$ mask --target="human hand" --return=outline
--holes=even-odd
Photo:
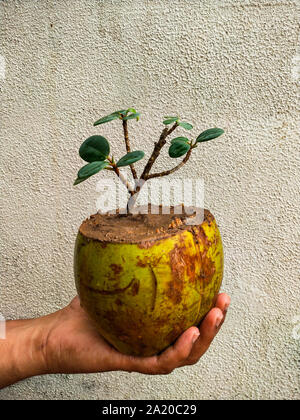
[[[8,321],[6,325],[7,335],[6,340],[0,340],[0,388],[4,387],[31,376],[55,373],[92,373],[118,370],[148,374],[167,374],[172,372],[175,368],[195,364],[206,352],[225,319],[226,313],[230,303],[230,297],[225,294],[219,294],[215,306],[206,316],[199,328],[195,327],[189,328],[179,337],[175,343],[159,355],[150,357],[140,357],[124,355],[116,350],[103,338],[98,333],[93,323],[81,307],[78,296],[66,307],[52,314],[37,319]]]
[[[206,316],[199,328],[191,327],[180,336],[175,343],[158,356],[146,357],[140,357],[124,355],[116,350],[103,338],[99,334],[88,316],[81,307],[78,296],[65,308],[55,313],[42,318],[45,330],[43,349],[46,368],[48,373],[87,373],[120,370],[131,372],[135,371],[146,374],[166,374],[171,372],[176,368],[197,363],[208,349],[211,343],[223,324],[230,301],[229,296],[223,293],[218,296],[215,306]]]

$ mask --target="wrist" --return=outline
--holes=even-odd
[[[6,386],[31,376],[39,375],[47,373],[47,369],[43,352],[43,330],[39,324],[38,320],[18,320],[16,321],[7,321],[6,326],[6,339],[0,341],[1,351],[0,370],[0,387]]]

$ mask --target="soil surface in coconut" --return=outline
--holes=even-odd
[[[92,239],[106,242],[129,243],[139,243],[145,241],[157,240],[172,236],[183,230],[191,230],[195,224],[201,224],[201,215],[203,215],[203,221],[212,222],[214,219],[213,215],[206,209],[196,212],[196,209],[191,208],[187,208],[180,214],[175,214],[174,207],[168,208],[157,206],[149,206],[147,214],[147,207],[136,207],[133,214],[122,214],[122,210],[117,210],[115,214],[107,213],[103,214],[99,213],[93,215],[81,224],[80,231],[84,236]],[[195,217],[198,212],[197,223],[190,224],[191,220],[196,220]]]

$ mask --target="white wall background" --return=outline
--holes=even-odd
[[[205,181],[205,204],[215,215],[222,233],[225,251],[225,273],[223,289],[232,295],[232,304],[226,324],[207,355],[195,366],[181,369],[168,376],[147,377],[138,374],[114,373],[87,375],[62,375],[33,378],[1,391],[0,399],[106,399],[281,399],[296,399],[300,397],[299,382],[300,338],[295,324],[300,313],[299,270],[299,145],[297,108],[299,104],[297,93],[299,70],[298,20],[296,2],[289,0],[202,0],[125,0],[69,0],[63,1],[5,0],[0,2],[0,82],[1,222],[0,311],[6,318],[35,317],[65,306],[75,294],[72,269],[73,246],[77,229],[82,219],[94,212],[97,196],[94,177],[74,189],[72,183],[81,163],[77,150],[82,141],[91,134],[100,133],[108,137],[116,150],[120,150],[121,132],[116,122],[93,129],[92,124],[98,117],[119,108],[134,106],[144,114],[140,122],[131,124],[133,146],[149,153],[162,128],[161,117],[167,114],[180,113],[196,127],[192,134],[214,125],[226,128],[226,134],[216,141],[204,144],[181,172],[181,176],[203,177]],[[165,152],[156,167],[161,169],[169,163]]]

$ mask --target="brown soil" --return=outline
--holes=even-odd
[[[191,208],[187,209],[181,214],[174,214],[174,208],[171,208],[169,214],[163,214],[167,211],[161,207],[155,206],[156,214],[150,214],[150,206],[147,215],[144,207],[135,208],[135,214],[121,214],[117,210],[117,214],[94,214],[88,219],[84,221],[80,227],[80,232],[86,237],[103,242],[130,243],[138,243],[146,241],[151,241],[161,239],[172,236],[182,230],[191,230],[194,225],[190,225],[186,223],[188,219],[195,216],[195,213],[191,215]],[[206,208],[204,211],[204,221],[212,222],[214,219],[213,215]]]

